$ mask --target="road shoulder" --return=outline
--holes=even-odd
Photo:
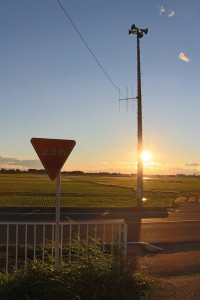
[[[171,277],[151,276],[150,277],[153,283],[152,282],[152,287],[151,291],[147,292],[141,299],[142,300],[170,300],[168,299],[175,300],[195,300],[200,299],[200,284],[199,286],[200,278],[200,274],[195,274],[197,275],[184,276],[180,276],[176,277],[172,276]]]

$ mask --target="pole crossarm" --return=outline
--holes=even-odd
[[[138,98],[136,97],[128,97],[126,98],[120,98],[119,101],[121,101],[134,100]]]

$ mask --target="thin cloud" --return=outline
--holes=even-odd
[[[173,10],[169,10],[168,17],[173,17],[175,15],[175,11]]]
[[[179,59],[185,62],[189,62],[190,60],[190,58],[186,56],[184,52],[180,52],[179,55]]]
[[[27,160],[20,158],[4,156],[0,155],[0,168],[7,168],[5,169],[12,168],[18,168],[22,169],[35,168],[41,167],[41,164],[39,160],[33,159]]]
[[[164,12],[165,14],[165,9],[162,5],[160,8],[159,6],[159,13],[161,16]]]
[[[175,11],[171,9],[167,10],[169,11],[167,13],[166,10],[162,5],[160,8],[159,6],[159,14],[161,15],[165,13],[166,13],[168,17],[173,17],[175,15]]]
[[[188,166],[191,167],[189,166],[194,167],[198,167],[199,165],[199,163],[186,163],[185,166]]]

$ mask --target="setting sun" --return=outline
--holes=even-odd
[[[142,156],[142,160],[145,161],[143,162],[150,161],[152,157],[152,154],[148,151],[143,151],[141,155]]]

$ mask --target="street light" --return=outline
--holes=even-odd
[[[137,83],[138,89],[137,98],[138,108],[137,112],[138,122],[138,143],[137,164],[137,185],[136,194],[137,204],[138,208],[143,206],[143,201],[142,203],[143,197],[143,166],[142,153],[143,149],[142,128],[142,105],[141,84],[141,77],[140,56],[140,40],[144,35],[148,33],[148,28],[142,29],[137,28],[134,23],[129,31],[129,35],[132,34],[136,34],[137,38]]]

